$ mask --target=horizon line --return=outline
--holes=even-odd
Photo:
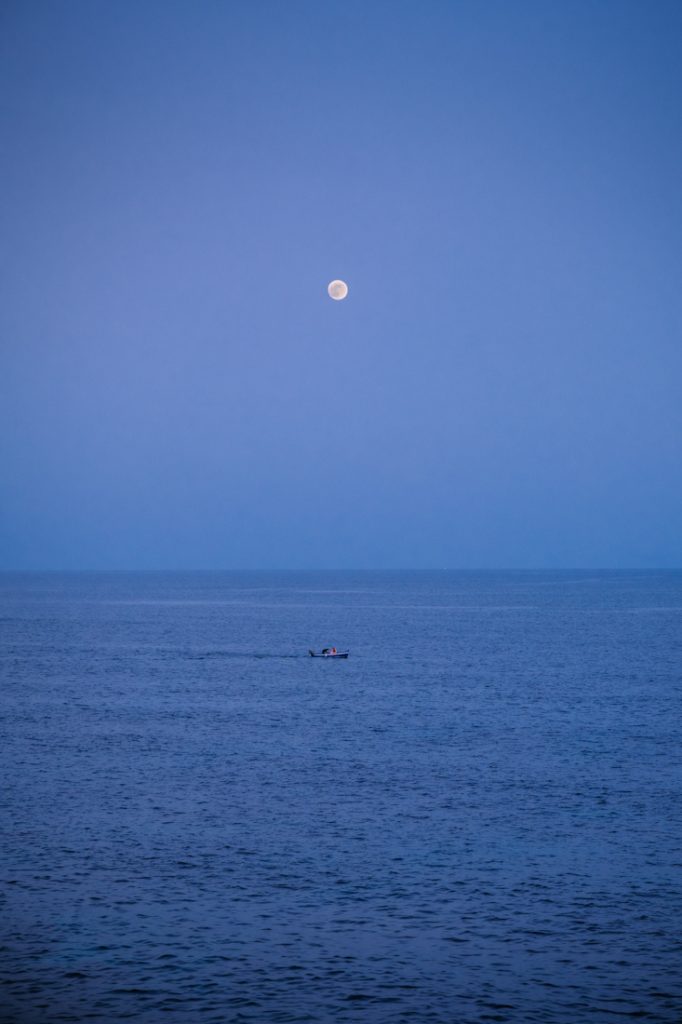
[[[306,567],[214,567],[210,568],[174,567],[151,568],[129,567],[120,568],[102,567],[44,567],[36,568],[22,567],[0,568],[0,574],[30,574],[105,573],[118,574],[135,573],[160,574],[169,573],[330,573],[334,572],[343,573],[359,572],[376,573],[443,573],[447,572],[466,573],[523,572],[529,573],[550,572],[600,572],[604,573],[627,572],[682,572],[682,566],[669,566],[651,565],[649,566],[546,566],[538,567],[528,566],[512,567],[508,566],[488,567]]]

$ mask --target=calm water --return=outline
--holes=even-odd
[[[610,1022],[627,1017],[678,1024],[682,1016],[682,573],[442,573],[65,574],[0,576],[3,697],[2,879],[0,1021],[24,1024],[57,1021],[300,1022]],[[308,659],[308,646],[350,647],[348,662]]]

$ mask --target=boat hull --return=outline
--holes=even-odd
[[[317,653],[309,649],[309,656],[314,658],[335,659],[347,659],[349,655],[349,652],[340,652],[327,654],[321,653]]]

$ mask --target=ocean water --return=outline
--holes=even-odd
[[[12,574],[0,575],[0,624],[2,647],[0,1013],[2,1024],[67,1021],[290,1022],[532,1022],[574,1024],[632,1019],[680,1023],[682,1010],[682,572],[320,573]],[[352,651],[347,661],[312,660],[306,650],[332,644]]]

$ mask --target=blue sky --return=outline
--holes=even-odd
[[[6,2],[0,15],[0,106],[2,146],[0,354],[0,568],[316,568],[667,567],[682,565],[682,130],[682,6],[676,2],[348,2],[338,8],[311,2],[58,2]],[[349,284],[348,299],[333,303],[325,288],[337,276]]]

